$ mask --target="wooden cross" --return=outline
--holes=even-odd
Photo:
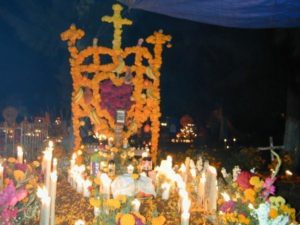
[[[270,146],[266,147],[258,147],[258,150],[261,151],[270,151],[271,153],[271,161],[275,160],[274,159],[274,156],[272,152],[273,151],[277,149],[284,149],[284,148],[283,144],[282,146],[274,146],[273,141],[273,137],[269,137]]]
[[[121,41],[122,27],[125,25],[131,25],[132,23],[132,21],[128,19],[124,18],[122,18],[121,13],[121,12],[123,8],[121,5],[117,4],[116,4],[112,7],[114,12],[113,16],[103,16],[101,20],[104,22],[112,23],[114,27],[115,31],[114,32],[113,49],[120,49],[121,47]]]

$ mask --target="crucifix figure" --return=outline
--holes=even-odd
[[[284,148],[283,144],[282,146],[274,146],[273,141],[273,137],[269,137],[270,146],[268,147],[258,147],[258,150],[261,151],[270,151],[271,153],[271,161],[275,160],[274,159],[274,154],[272,154],[272,151],[275,151],[277,149],[284,149]]]

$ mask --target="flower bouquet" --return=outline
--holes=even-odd
[[[279,196],[275,196],[275,188],[274,183],[281,164],[281,161],[277,153],[272,152],[277,159],[278,163],[274,172],[271,176],[264,179],[253,172],[242,171],[237,167],[234,168],[232,174],[227,173],[225,169],[222,169],[222,173],[224,178],[225,184],[221,193],[222,197],[218,200],[220,224],[238,224],[245,225],[249,224],[270,225],[279,225],[298,224],[296,221],[296,210],[288,205],[283,197]]]
[[[39,210],[39,203],[36,194],[36,189],[37,187],[39,174],[37,168],[39,167],[39,163],[35,160],[31,165],[23,163],[19,163],[15,158],[8,158],[7,160],[2,162],[3,169],[3,180],[0,180],[0,182],[3,182],[2,186],[2,190],[0,190],[0,218],[1,224],[7,225],[16,224],[26,224],[35,219],[38,214]]]

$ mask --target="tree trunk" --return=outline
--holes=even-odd
[[[288,86],[287,95],[287,100],[286,123],[285,128],[284,143],[285,149],[291,152],[294,157],[294,161],[295,171],[300,175],[300,81],[299,83],[300,77],[300,73],[294,73],[290,78]]]

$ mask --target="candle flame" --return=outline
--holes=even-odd
[[[285,173],[287,176],[293,176],[293,174],[290,170],[286,170]]]

